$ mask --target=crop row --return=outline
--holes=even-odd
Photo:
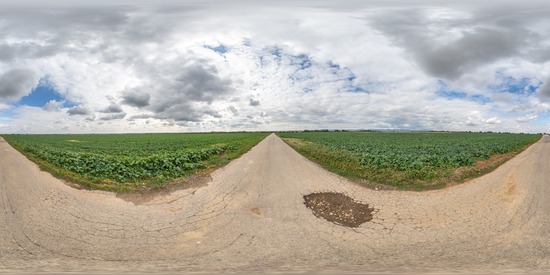
[[[206,168],[207,163],[213,163],[222,153],[235,157],[242,153],[265,137],[264,133],[214,133],[212,134],[158,134],[136,135],[5,135],[6,140],[16,148],[33,155],[55,166],[92,179],[106,180],[121,183],[126,182],[147,181],[154,178],[162,180],[186,176],[193,170]]]
[[[133,181],[146,178],[155,177],[167,177],[172,178],[184,176],[187,170],[206,168],[202,161],[208,160],[211,156],[218,155],[227,150],[234,150],[241,144],[237,142],[230,145],[225,145],[202,149],[194,150],[180,151],[145,157],[114,156],[105,154],[83,153],[60,150],[52,148],[46,149],[40,149],[35,147],[31,147],[27,149],[40,158],[50,163],[76,173],[88,176],[111,179],[121,182]]]
[[[177,151],[210,147],[214,145],[226,144],[234,142],[239,142],[254,135],[247,133],[232,133],[228,134],[153,134],[131,135],[32,135],[6,136],[12,141],[18,142],[19,144],[36,146],[39,148],[52,147],[60,150],[87,153],[115,155],[120,156],[143,157]]]
[[[402,171],[423,169],[427,167],[443,167],[452,168],[475,165],[477,160],[490,158],[494,154],[504,154],[520,148],[539,139],[541,135],[480,133],[367,133],[345,132],[306,132],[302,133],[280,133],[281,137],[300,139],[328,147],[334,150],[341,150],[355,156],[363,167],[386,168]]]

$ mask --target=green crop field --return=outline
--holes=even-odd
[[[212,134],[152,134],[130,135],[4,135],[3,137],[15,148],[43,166],[58,176],[86,184],[90,187],[117,191],[137,183],[146,184],[161,184],[173,179],[187,176],[192,174],[199,169],[203,169],[227,163],[230,159],[238,157],[251,148],[268,135],[267,133],[214,133]]]
[[[542,135],[522,134],[470,133],[395,133],[373,132],[304,132],[300,133],[279,133],[278,135],[292,145],[301,153],[327,167],[346,176],[366,179],[375,182],[410,188],[414,186],[419,189],[441,186],[444,181],[455,180],[458,174],[462,180],[481,171],[470,171],[466,168],[476,165],[478,161],[488,160],[492,156],[518,151],[539,140]],[[489,168],[493,169],[501,163],[496,163]]]

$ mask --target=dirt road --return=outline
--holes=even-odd
[[[449,189],[424,192],[378,191],[363,188],[325,170],[301,156],[274,135],[270,135],[248,153],[212,174],[213,181],[203,188],[177,191],[143,205],[135,205],[106,192],[73,189],[44,172],[1,139],[0,144],[0,272],[17,271],[75,271],[79,272],[156,271],[275,271],[279,270],[432,271],[464,270],[475,271],[541,271],[550,270],[550,137],[546,137],[490,174]],[[341,226],[316,217],[304,204],[303,195],[326,191],[342,193],[374,208],[373,220],[355,228]]]

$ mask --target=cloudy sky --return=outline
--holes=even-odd
[[[550,2],[536,1],[467,1],[172,1],[39,1],[21,0],[16,2],[0,1],[0,133],[80,133],[169,132],[317,129],[390,129],[474,131],[550,132]]]

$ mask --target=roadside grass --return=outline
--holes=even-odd
[[[242,140],[238,148],[231,150],[227,150],[217,155],[211,157],[203,162],[206,168],[202,169],[195,169],[187,171],[183,177],[175,178],[171,178],[160,176],[147,178],[133,182],[119,182],[86,175],[82,175],[52,164],[40,158],[30,151],[23,148],[16,143],[10,142],[6,135],[0,135],[14,148],[40,167],[42,171],[48,172],[58,179],[68,182],[72,186],[81,189],[108,191],[118,193],[132,193],[136,191],[143,192],[164,188],[171,185],[180,185],[188,183],[186,178],[195,175],[206,175],[228,164],[234,159],[238,158],[247,152],[265,138],[268,134],[260,135]]]
[[[299,153],[330,171],[356,182],[372,187],[387,187],[405,190],[414,190],[418,191],[440,189],[445,187],[462,183],[470,179],[476,178],[491,172],[507,161],[523,151],[536,142],[536,141],[510,153],[499,155],[493,155],[487,160],[481,159],[477,159],[476,164],[470,167],[457,167],[459,168],[425,166],[418,170],[412,170],[398,171],[397,169],[383,168],[376,168],[372,166],[365,167],[361,165],[358,157],[345,150],[335,150],[327,146],[294,138],[282,138],[285,142],[293,148]]]

